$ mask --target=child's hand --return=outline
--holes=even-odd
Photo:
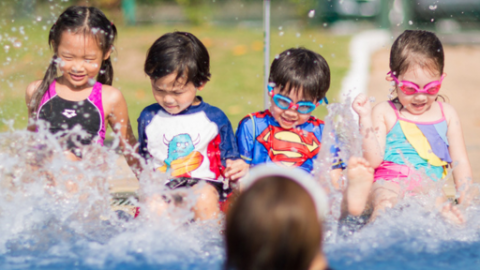
[[[241,159],[233,160],[227,159],[226,162],[227,167],[226,168],[225,177],[230,179],[231,181],[235,182],[240,178],[246,175],[250,167],[250,165],[245,162],[245,161]]]
[[[371,114],[371,107],[370,102],[368,98],[365,94],[359,94],[354,100],[352,104],[352,107],[357,114],[358,114],[360,118],[367,117],[369,117]]]

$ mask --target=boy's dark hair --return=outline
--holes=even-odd
[[[396,39],[392,46],[390,54],[390,69],[393,73],[397,77],[406,72],[412,62],[420,65],[423,67],[427,67],[438,71],[443,75],[444,65],[444,52],[442,44],[436,35],[432,32],[421,30],[406,30]]]
[[[50,29],[48,43],[53,48],[55,53],[43,79],[39,87],[32,96],[32,100],[29,105],[29,109],[34,116],[41,100],[43,96],[57,75],[57,49],[64,31],[70,31],[73,33],[80,33],[92,35],[97,39],[97,43],[104,55],[112,48],[115,39],[117,35],[117,31],[115,25],[98,9],[94,7],[76,6],[71,6],[64,11]],[[113,69],[110,57],[102,62],[100,71],[97,77],[97,81],[103,84],[111,85],[113,80]]]
[[[304,188],[291,179],[281,176],[268,176],[259,180],[241,194],[229,210],[227,214],[225,235],[226,249],[226,258],[225,269],[247,270],[256,269],[287,270],[291,269],[308,270],[314,258],[321,251],[322,231],[322,226],[316,214],[316,207],[312,198]]]
[[[292,48],[283,52],[275,58],[271,66],[270,71],[269,82],[281,87],[281,92],[289,94],[293,88],[297,91],[303,88],[303,97],[308,100],[320,101],[324,98],[330,86],[330,69],[325,59],[319,54],[304,48]]]
[[[144,68],[145,73],[152,79],[158,79],[177,71],[177,81],[181,76],[186,76],[186,83],[192,82],[196,88],[209,80],[211,75],[209,69],[209,55],[207,50],[201,41],[192,34],[187,32],[175,32],[165,34],[155,41],[148,51]]]

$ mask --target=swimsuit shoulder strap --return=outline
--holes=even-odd
[[[388,101],[391,106],[393,109],[396,115],[397,119],[401,117],[400,116],[397,108],[393,102],[389,100],[390,101]]]
[[[102,145],[103,145],[103,141],[105,137],[106,130],[105,121],[105,114],[102,101],[102,89],[103,85],[99,82],[96,82],[94,85],[92,90],[88,98],[98,110],[100,114],[101,120],[101,125],[99,133],[100,138],[101,138],[98,142]]]
[[[40,112],[40,111],[44,104],[52,98],[57,95],[55,87],[56,85],[56,80],[53,80],[53,81],[50,85],[46,92],[44,94],[42,98],[38,107],[38,111],[36,112]]]
[[[442,118],[445,119],[446,119],[444,113],[443,106],[442,102],[438,101],[440,102],[436,102],[439,104],[442,115]]]

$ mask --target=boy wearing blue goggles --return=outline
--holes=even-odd
[[[275,58],[270,69],[269,84],[268,88],[271,99],[271,105],[267,110],[250,114],[241,121],[236,133],[237,144],[241,156],[245,164],[242,168],[232,168],[232,171],[240,172],[230,179],[238,178],[245,174],[251,166],[271,162],[290,167],[298,167],[310,173],[312,172],[315,160],[321,148],[321,141],[324,122],[310,115],[321,102],[327,103],[326,94],[330,85],[330,71],[326,60],[318,54],[304,48],[293,48],[283,52]],[[336,152],[338,148],[332,147],[332,156],[337,157],[332,165],[334,169],[341,168],[342,164]]]
[[[268,85],[268,89],[270,96],[271,96],[274,103],[277,107],[283,110],[287,110],[292,108],[302,114],[309,114],[319,105],[323,102],[325,102],[325,104],[328,104],[328,100],[325,96],[320,102],[316,103],[314,103],[310,101],[299,101],[299,102],[295,104],[290,98],[280,94],[279,93],[275,94],[273,93],[274,89],[275,88],[270,85]]]

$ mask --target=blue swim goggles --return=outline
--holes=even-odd
[[[298,103],[294,104],[291,99],[280,94],[276,94],[272,96],[273,92],[273,87],[269,85],[267,85],[269,93],[272,97],[273,101],[277,107],[278,107],[283,110],[286,110],[292,108],[298,111],[299,113],[304,114],[308,114],[312,112],[319,105],[323,102],[325,102],[325,104],[328,104],[328,101],[326,97],[319,102],[315,103],[308,101],[299,101]]]

